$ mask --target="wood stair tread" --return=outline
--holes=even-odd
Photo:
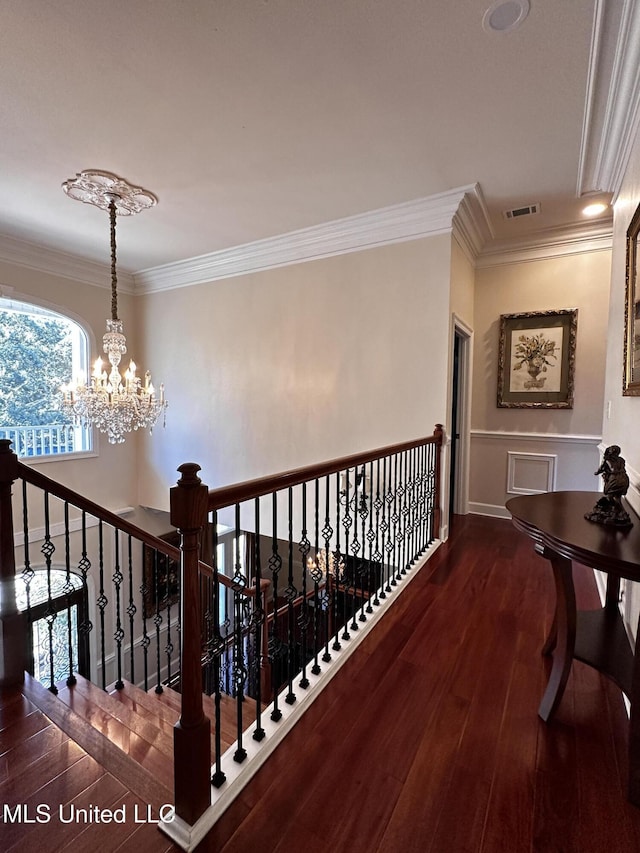
[[[220,733],[221,747],[222,753],[237,741],[237,706],[234,698],[225,694],[220,694]],[[180,694],[171,688],[164,686],[162,694],[156,694],[154,689],[148,692],[159,699],[166,707],[174,709],[179,716],[180,712],[181,700]],[[203,694],[203,710],[206,716],[211,720],[212,728],[212,755],[215,755],[215,737],[214,732],[215,710],[215,697]],[[243,729],[245,733],[255,721],[255,703],[251,700],[246,700],[243,707]]]
[[[71,748],[77,745],[143,801],[157,807],[173,799],[173,760],[141,737],[131,719],[132,730],[111,714],[110,710],[132,712],[117,700],[79,676],[76,686],[61,688],[57,697],[26,673],[23,694],[74,741]],[[149,720],[140,717],[140,722],[146,734],[150,737]]]
[[[126,706],[100,688],[78,675],[76,685],[59,689],[58,698],[82,716],[110,739],[124,752],[147,767],[168,785],[173,777],[173,743],[172,738],[148,721],[133,712]]]

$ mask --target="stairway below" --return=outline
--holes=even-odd
[[[129,789],[155,808],[173,801],[173,729],[180,716],[180,693],[164,686],[162,693],[148,692],[126,681],[121,690],[110,684],[106,692],[78,674],[76,684],[70,687],[64,683],[58,684],[58,694],[54,695],[28,675],[25,682],[25,695],[63,731]],[[237,703],[233,698],[223,695],[220,702],[221,752],[225,751],[236,741]],[[215,705],[213,697],[203,696],[204,713],[212,720],[211,746],[213,763],[215,759],[215,738],[214,733]],[[255,703],[246,700],[243,704],[243,729],[247,728],[255,719]]]

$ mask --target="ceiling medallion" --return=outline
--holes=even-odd
[[[159,397],[155,391],[149,370],[144,374],[144,382],[136,374],[136,364],[132,360],[123,376],[118,369],[121,359],[127,350],[122,321],[118,317],[116,259],[116,216],[136,214],[158,203],[153,193],[131,184],[109,172],[87,170],[63,183],[63,190],[72,199],[91,204],[109,212],[111,243],[111,318],[106,321],[107,331],[103,338],[103,349],[111,366],[109,374],[103,367],[102,360],[99,356],[94,363],[92,375],[88,381],[82,376],[62,387],[63,397],[63,409],[78,423],[84,426],[94,426],[108,436],[109,444],[124,443],[126,433],[143,428],[152,429],[161,414],[166,414],[167,403],[164,397],[164,386],[160,384]]]

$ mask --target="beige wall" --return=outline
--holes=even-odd
[[[436,420],[446,423],[449,337],[449,287],[451,268],[451,236],[442,236],[378,248],[181,289],[145,295],[144,316],[149,335],[143,342],[144,358],[166,382],[169,405],[166,430],[158,429],[151,438],[143,436],[140,475],[140,503],[163,507],[178,464],[194,460],[202,466],[202,478],[211,488],[431,433]]]
[[[469,328],[473,329],[474,313],[475,269],[454,237],[451,242],[451,294],[450,305],[451,313],[464,322]]]
[[[508,452],[519,454],[514,463],[520,466],[519,483],[526,487],[526,470],[547,463],[546,457],[555,457],[556,488],[597,489],[593,473],[598,463],[597,449],[603,418],[605,363],[611,252],[601,250],[479,269],[476,275],[474,326],[475,330],[470,499],[472,510],[501,514],[507,495]],[[496,403],[499,320],[500,314],[578,308],[574,409],[527,410],[498,408]],[[535,454],[521,459],[522,454]],[[545,460],[535,458],[541,453]]]
[[[45,462],[30,461],[29,464],[37,465],[41,472],[111,509],[117,509],[137,504],[136,459],[137,435],[127,440],[124,445],[110,446],[105,437],[96,435],[95,444],[97,455],[71,461],[63,458]],[[19,266],[0,262],[0,290],[5,296],[19,300],[32,301],[73,316],[93,335],[92,350],[95,359],[97,341],[100,346],[105,329],[105,319],[110,316],[110,290]],[[119,294],[119,313],[125,324],[125,334],[135,327],[135,300],[126,294]],[[105,269],[105,282],[109,283],[109,272]],[[135,349],[135,338],[131,335],[131,344]],[[136,358],[137,352],[132,349],[132,355]]]
[[[614,210],[614,232],[609,320],[607,344],[607,366],[605,392],[605,403],[610,402],[610,417],[607,417],[606,407],[603,428],[603,445],[619,444],[626,461],[631,483],[628,498],[640,515],[640,397],[623,397],[622,392],[625,280],[626,258],[626,232],[633,214],[640,201],[640,136],[638,136],[632,150],[629,163]],[[630,629],[635,637],[640,609],[640,589],[637,584],[628,581],[624,604],[625,616]]]

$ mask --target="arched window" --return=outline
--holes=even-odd
[[[0,297],[0,438],[9,438],[18,457],[40,457],[91,451],[92,447],[92,433],[90,429],[74,425],[61,408],[62,395],[59,387],[82,373],[87,374],[88,354],[87,334],[78,323],[69,317],[36,305]]]

